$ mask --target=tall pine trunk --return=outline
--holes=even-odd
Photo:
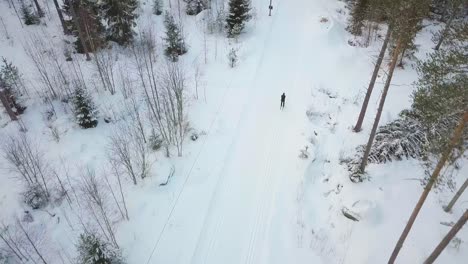
[[[465,210],[464,214],[463,214],[457,222],[438,245],[431,254],[424,262],[424,264],[432,264],[453,238],[466,223],[468,219],[468,210]]]
[[[357,132],[361,131],[362,127],[362,125],[371,95],[381,66],[382,62],[383,61],[391,34],[391,27],[388,28],[388,29],[382,46],[376,64],[374,68],[373,74],[370,81],[362,106],[357,122],[354,128],[354,131]]]
[[[39,17],[43,17],[44,16],[44,12],[43,11],[39,4],[38,0],[33,0],[34,3],[36,7],[38,14]]]
[[[443,31],[435,48],[434,48],[436,51],[439,50],[449,30],[451,26],[451,24],[456,14],[456,13],[454,10],[448,21]]]
[[[402,40],[398,39],[396,48],[395,48],[390,67],[388,75],[384,88],[379,105],[378,109],[370,135],[366,147],[365,152],[362,159],[361,164],[359,169],[360,173],[364,173],[368,158],[376,133],[382,113],[386,98],[391,82],[395,67],[397,62],[401,47],[401,41]]]
[[[466,110],[463,116],[455,130],[451,140],[448,146],[442,155],[437,165],[424,189],[424,190],[417,203],[397,243],[388,262],[389,264],[393,264],[395,261],[401,248],[413,225],[419,212],[421,209],[430,191],[437,179],[441,171],[449,157],[453,149],[456,145],[462,138],[463,130],[465,126],[468,121],[468,110]]]
[[[60,20],[63,30],[64,34],[69,34],[69,31],[67,27],[63,16],[62,11],[59,5],[57,0],[53,0],[54,4]]]
[[[467,178],[461,187],[457,192],[449,203],[444,209],[446,212],[450,212],[452,209],[452,208],[456,202],[463,193],[468,186],[468,178]]]
[[[0,101],[4,107],[8,115],[12,121],[14,121],[18,120],[18,119],[15,113],[11,107],[10,103],[6,95],[5,90],[3,90],[0,86]]]
[[[86,56],[86,60],[89,61],[91,60],[91,57],[90,57],[88,48],[86,44],[85,37],[85,35],[81,26],[80,20],[82,20],[82,18],[78,16],[78,15],[74,7],[74,3],[72,0],[70,3],[70,10],[72,15],[72,19],[78,32],[79,38],[82,46]]]

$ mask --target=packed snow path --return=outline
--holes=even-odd
[[[321,23],[320,18],[335,10],[327,10],[327,1],[319,0],[285,0],[275,3],[275,13],[258,26],[258,30],[264,30],[264,38],[257,41],[263,45],[259,51],[261,52],[251,78],[241,82],[235,80],[232,89],[241,86],[247,89],[244,100],[235,101],[238,97],[228,96],[224,105],[233,105],[241,114],[230,146],[223,146],[229,149],[221,164],[206,164],[210,166],[219,167],[213,176],[216,180],[212,192],[205,201],[209,204],[196,204],[189,197],[207,195],[203,193],[193,194],[194,190],[184,190],[169,220],[177,229],[166,228],[159,236],[154,237],[157,241],[148,263],[301,263],[301,261],[320,263],[317,257],[312,254],[310,249],[300,253],[301,248],[294,233],[297,190],[297,183],[305,171],[297,170],[299,149],[304,146],[303,135],[307,120],[305,114],[309,104],[315,79],[325,71],[332,71],[334,66],[329,63],[336,57],[334,48],[329,46],[329,32],[330,22]],[[286,93],[286,108],[280,111],[280,94]],[[201,152],[201,156],[217,154]],[[199,207],[186,210],[190,205]],[[227,120],[221,115],[220,120]],[[181,230],[192,230],[185,233]]]

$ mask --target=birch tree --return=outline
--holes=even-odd
[[[105,237],[108,242],[112,244],[118,249],[118,244],[115,235],[115,230],[111,216],[108,203],[105,194],[102,189],[102,185],[99,181],[94,171],[88,168],[85,173],[81,175],[81,190],[85,198],[88,210],[92,218],[99,228],[101,234]]]

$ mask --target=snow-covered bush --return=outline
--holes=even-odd
[[[42,201],[49,200],[41,197],[50,197],[49,187],[51,170],[50,163],[44,157],[44,152],[23,133],[19,133],[18,135],[6,137],[2,137],[1,148],[4,160],[5,159],[7,167],[27,189],[23,196],[25,202],[33,207],[41,207]]]
[[[79,126],[85,129],[96,127],[98,123],[97,116],[97,111],[91,98],[87,91],[81,85],[77,85],[74,92],[72,99],[73,109],[75,116],[76,121]]]
[[[12,259],[11,253],[10,255],[8,251],[7,253],[7,249],[0,248],[0,264],[7,264],[14,263]]]
[[[43,190],[41,186],[37,185],[31,185],[29,186],[28,186],[25,192],[23,192],[23,201],[33,209],[38,209],[43,208],[48,204],[49,200],[47,193]]]
[[[160,135],[156,134],[152,134],[149,139],[150,146],[152,150],[156,151],[160,149],[161,148],[163,144],[163,140]]]
[[[380,127],[376,134],[374,143],[369,156],[369,162],[374,163],[383,163],[394,160],[401,160],[404,158],[420,158],[425,154],[424,145],[426,144],[427,140],[426,134],[421,124],[417,120],[410,118],[400,118],[386,125]],[[364,150],[362,145],[361,153]]]
[[[380,127],[377,132],[367,161],[369,163],[381,163],[390,162],[394,160],[399,160],[413,158],[418,159],[426,157],[427,150],[426,145],[428,141],[428,137],[426,131],[419,121],[407,114],[407,112],[402,112],[399,118],[388,124]],[[365,145],[361,145],[357,147],[357,152],[354,158],[344,160],[350,172],[350,179],[355,182],[361,182],[365,176],[360,172],[359,167],[365,149]]]
[[[194,141],[198,140],[199,136],[200,135],[196,132],[193,132],[190,138],[191,138],[192,141]]]
[[[77,264],[123,264],[124,262],[118,249],[115,248],[98,237],[94,234],[81,234],[77,250],[78,251]]]
[[[205,0],[184,0],[185,3],[186,1],[186,14],[191,15],[196,15],[198,14],[207,8],[207,4]]]
[[[39,16],[35,14],[32,10],[32,8],[23,1],[21,1],[21,5],[20,10],[23,20],[26,25],[30,25],[39,24],[40,22]]]
[[[228,55],[229,65],[232,69],[233,68],[237,65],[238,59],[237,51],[238,51],[237,49],[233,48],[231,48]]]
[[[310,155],[309,151],[308,153],[308,148],[310,147],[306,146],[303,148],[305,149],[301,149],[300,151],[299,158],[304,159],[308,159]]]
[[[153,7],[153,13],[154,15],[158,15],[158,16],[162,14],[163,7],[162,0],[154,0]]]

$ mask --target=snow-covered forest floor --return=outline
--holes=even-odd
[[[268,1],[252,0],[253,18],[238,41],[230,41],[222,34],[205,34],[202,26],[204,13],[194,16],[181,15],[189,51],[179,59],[186,73],[188,103],[187,110],[191,131],[185,139],[182,158],[172,149],[168,159],[162,150],[149,152],[151,167],[148,177],[133,185],[128,177],[122,177],[129,220],[123,220],[116,207],[104,176],[105,174],[114,190],[119,189],[108,160],[110,139],[130,119],[127,107],[130,99],[124,97],[120,88],[114,96],[103,89],[93,62],[86,61],[83,55],[73,54],[73,62],[66,62],[63,54],[66,44],[52,1],[39,1],[47,7],[46,25],[22,26],[7,2],[1,0],[0,14],[7,31],[0,27],[0,55],[15,64],[23,74],[29,94],[25,96],[26,111],[21,117],[22,127],[2,112],[0,122],[0,144],[6,142],[9,136],[24,133],[39,150],[48,168],[57,172],[69,192],[71,202],[64,198],[55,200],[43,209],[31,210],[22,200],[23,186],[4,158],[0,157],[0,224],[13,227],[28,212],[34,220],[24,223],[49,264],[73,263],[79,236],[85,228],[98,229],[82,199],[81,183],[87,170],[92,170],[102,182],[101,192],[106,198],[117,242],[127,262],[132,264],[153,263],[380,263],[386,262],[423,188],[424,168],[419,160],[394,161],[384,164],[370,164],[367,170],[369,179],[361,183],[351,183],[346,167],[339,162],[355,154],[355,147],[366,142],[376,111],[384,80],[383,70],[371,99],[362,132],[352,133],[382,39],[373,40],[369,47],[350,46],[348,40],[357,41],[345,30],[349,12],[344,2],[335,0],[274,0],[272,16],[268,16]],[[98,127],[84,130],[75,124],[69,105],[59,101],[46,103],[39,96],[43,88],[37,72],[25,50],[28,45],[39,45],[41,49],[55,51],[65,72],[70,75],[78,64],[100,114]],[[462,196],[452,213],[444,213],[443,208],[468,175],[466,162],[462,161],[460,170],[443,172],[453,174],[454,186],[441,185],[430,194],[400,254],[397,263],[422,263],[451,227],[440,223],[455,222],[468,205],[468,193]],[[410,98],[417,76],[413,62],[408,60],[403,68],[397,68],[382,116],[381,125],[397,118],[400,111],[410,106]],[[128,74],[134,86],[131,97],[136,99],[147,128],[146,108],[131,51],[114,46],[112,51],[116,57],[116,81]],[[136,32],[152,29],[158,45],[159,67],[163,67],[162,40],[164,29],[161,16],[152,15],[152,1],[141,0]],[[465,263],[468,258],[468,229],[464,228],[440,256],[437,263]],[[428,21],[415,40],[419,48],[416,57],[423,58],[433,49],[432,33],[439,28]],[[234,69],[228,65],[228,54],[232,46],[238,49],[239,63]],[[343,207],[359,214],[360,221],[356,222],[342,216]],[[60,188],[57,177],[50,173],[49,179],[56,193]],[[280,96],[286,92],[286,108],[280,111]],[[299,158],[300,150],[307,147],[308,159]],[[55,111],[53,118],[46,118],[52,104]],[[189,136],[195,131],[200,136],[193,142]],[[173,167],[175,173],[168,179]]]

